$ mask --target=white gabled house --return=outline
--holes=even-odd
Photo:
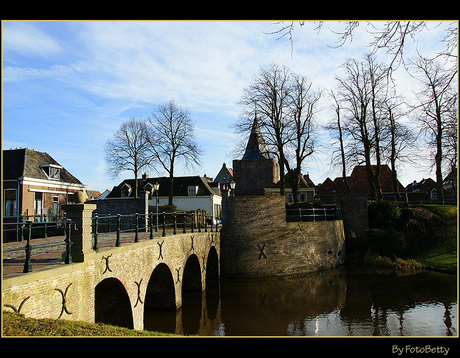
[[[185,176],[181,177],[174,177],[173,192],[173,205],[175,205],[177,210],[205,210],[208,214],[212,216],[214,223],[221,218],[222,197],[211,188],[210,184],[206,178],[199,176]],[[156,207],[157,194],[152,190],[155,183],[159,183],[158,198],[158,206],[163,206],[168,205],[169,193],[169,177],[156,177],[150,178],[144,174],[141,179],[138,179],[138,186],[139,192],[150,191],[149,203],[149,207]],[[114,188],[106,199],[126,197],[134,197],[135,193],[135,179],[127,179]]]

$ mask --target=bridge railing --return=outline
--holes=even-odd
[[[65,234],[65,241],[58,240],[57,242],[51,243],[32,245],[31,242],[33,242],[32,237],[33,230],[43,229],[43,222],[35,222],[31,220],[24,222],[3,223],[3,232],[10,230],[13,231],[19,230],[20,232],[21,241],[26,241],[25,246],[17,247],[3,250],[3,260],[19,260],[23,256],[19,253],[24,250],[25,254],[23,272],[24,273],[32,272],[32,255],[35,254],[39,255],[46,254],[54,248],[65,245],[65,253],[63,256],[63,260],[66,265],[72,263],[72,256],[71,252],[72,242],[70,239],[73,221],[67,219],[62,221],[47,221],[45,225],[62,229]]]
[[[134,214],[124,215],[120,214],[112,215],[99,215],[95,213],[92,218],[92,236],[93,234],[92,246],[93,250],[98,250],[101,243],[114,242],[115,247],[121,246],[123,233],[132,233],[129,235],[123,235],[134,242],[139,242],[141,233],[148,233],[148,240],[158,236],[175,235],[180,233],[207,232],[219,231],[219,220],[215,220],[212,216],[206,215],[200,212],[196,213],[181,212],[165,213],[167,212],[157,213],[152,212],[147,214]],[[141,235],[145,238],[145,234]]]
[[[294,209],[286,209],[286,222],[305,222],[328,221],[336,220],[341,219],[340,210],[335,207],[329,208],[324,207],[322,208],[316,208],[306,209],[302,208]]]

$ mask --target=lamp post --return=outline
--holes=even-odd
[[[153,185],[153,189],[156,196],[156,228],[156,232],[158,232],[158,193],[160,185],[158,182],[155,182]]]
[[[220,183],[220,187],[222,194],[222,225],[225,226],[228,224],[228,198],[229,196],[233,196],[233,194],[235,187],[235,183],[236,182],[233,181],[229,182],[224,182]]]

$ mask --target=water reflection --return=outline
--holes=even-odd
[[[359,267],[342,267],[338,269],[317,272],[294,277],[222,280],[219,286],[211,286],[202,294],[191,292],[183,295],[183,308],[172,312],[150,312],[146,314],[145,329],[153,329],[184,334],[241,336],[284,336],[289,335],[316,336],[401,336],[448,336],[457,334],[457,281],[456,276],[432,272],[425,272],[401,277],[387,271]]]

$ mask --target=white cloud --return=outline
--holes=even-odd
[[[244,90],[264,66],[274,63],[285,65],[293,72],[309,76],[315,87],[330,89],[335,86],[334,76],[339,72],[339,68],[347,59],[361,56],[370,49],[367,45],[371,37],[362,25],[354,34],[353,41],[337,49],[331,48],[339,36],[328,29],[343,29],[344,25],[326,21],[319,35],[314,29],[315,24],[309,23],[295,29],[293,55],[288,38],[277,40],[278,36],[266,34],[279,28],[271,22],[200,21],[182,22],[167,21],[115,22],[88,21],[56,23],[3,22],[4,67],[3,74],[4,90],[13,92],[7,97],[5,122],[19,120],[18,113],[24,116],[24,121],[33,121],[29,114],[41,119],[59,118],[63,124],[58,128],[64,128],[62,138],[67,140],[76,127],[83,126],[87,132],[80,146],[92,149],[91,155],[103,158],[103,150],[93,149],[108,138],[121,121],[132,115],[139,117],[149,116],[156,105],[174,98],[179,105],[190,108],[196,127],[197,138],[207,149],[203,157],[203,170],[210,176],[216,175],[223,161],[230,163],[233,158],[224,155],[234,150],[231,123],[241,112],[238,102]],[[320,172],[315,180],[323,181],[327,165],[320,159],[307,164],[307,170]],[[94,165],[98,167],[97,180],[84,178],[94,189],[98,180],[104,180],[101,163],[96,161]],[[429,50],[428,44],[435,41],[435,27],[431,26],[423,48]],[[318,116],[322,122],[328,119],[327,102]],[[405,83],[400,85],[408,93],[412,88]],[[5,138],[12,144],[19,138]],[[25,96],[34,100],[24,100]]]
[[[3,39],[3,47],[4,51],[12,51],[27,56],[49,57],[57,54],[61,52],[61,47],[58,42],[52,37],[47,35],[31,22],[13,22],[5,21],[3,24],[3,30],[4,34]],[[7,36],[4,35],[6,31]]]

